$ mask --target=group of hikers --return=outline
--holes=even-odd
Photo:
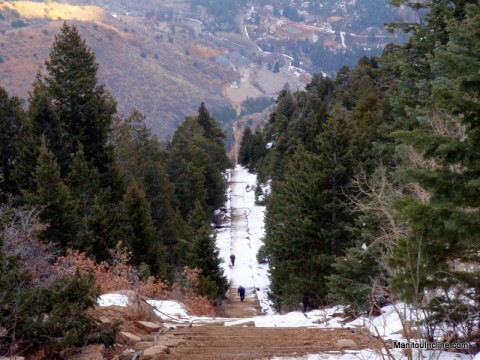
[[[245,298],[245,291],[246,291],[244,287],[240,285],[237,291],[240,297],[241,302],[243,302]],[[235,255],[233,254],[230,255],[231,265],[234,266],[235,262]]]

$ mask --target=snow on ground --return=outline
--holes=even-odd
[[[248,172],[245,168],[238,166],[228,175],[232,177],[228,193],[228,200],[226,207],[229,211],[228,216],[236,218],[234,222],[229,223],[230,227],[220,231],[217,235],[217,245],[223,262],[222,266],[225,273],[233,287],[242,286],[248,288],[255,287],[262,307],[269,314],[274,314],[267,296],[269,282],[268,275],[268,264],[258,264],[256,257],[258,250],[263,243],[261,239],[264,235],[264,206],[255,205],[256,175]],[[230,260],[230,254],[236,255],[235,265],[231,267]]]
[[[189,319],[191,318],[188,314],[185,308],[179,302],[175,301],[168,301],[146,300],[153,307],[155,312],[157,316],[164,320],[171,320],[172,318],[177,319]]]
[[[128,297],[124,295],[115,293],[110,293],[112,294],[105,294],[101,295],[97,301],[98,305],[103,307],[112,306],[118,306],[125,307],[128,305],[129,301]]]

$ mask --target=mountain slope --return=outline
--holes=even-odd
[[[140,19],[133,16],[116,17],[99,8],[83,6],[79,7],[54,3],[48,4],[21,2],[0,4],[0,59],[0,85],[6,88],[10,93],[26,100],[38,69],[43,70],[43,63],[47,59],[54,35],[65,20],[76,25],[89,46],[95,53],[100,67],[99,72],[100,82],[105,84],[118,103],[119,113],[126,116],[134,107],[146,114],[149,126],[162,138],[168,138],[184,116],[195,113],[201,101],[206,101],[208,108],[220,107],[227,104],[220,91],[225,75],[224,71],[208,59],[196,58],[188,54],[184,44],[194,41],[187,31],[177,31],[175,35],[148,28],[141,23]]]

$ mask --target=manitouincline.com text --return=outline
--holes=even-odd
[[[394,341],[394,348],[399,349],[425,349],[434,350],[459,349],[468,349],[469,345],[468,343],[453,343],[431,342],[408,342]]]

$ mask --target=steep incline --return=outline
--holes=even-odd
[[[261,234],[255,233],[254,229],[250,229],[250,225],[249,218],[253,211],[254,205],[254,193],[255,175],[249,174],[244,168],[236,167],[231,173],[230,181],[229,200],[230,208],[228,209],[230,214],[231,224],[229,234],[229,238],[225,244],[228,248],[228,251],[223,251],[224,263],[224,268],[230,280],[230,287],[228,299],[224,304],[221,315],[225,317],[249,317],[264,314],[257,295],[257,290],[263,280],[258,276],[260,271],[266,272],[258,263],[255,255],[258,249]],[[245,302],[241,303],[237,291],[239,286],[243,286],[246,290]],[[233,253],[236,257],[235,265],[232,267],[229,257]],[[260,209],[259,217],[263,215],[263,209]],[[260,231],[263,230],[260,226]]]

